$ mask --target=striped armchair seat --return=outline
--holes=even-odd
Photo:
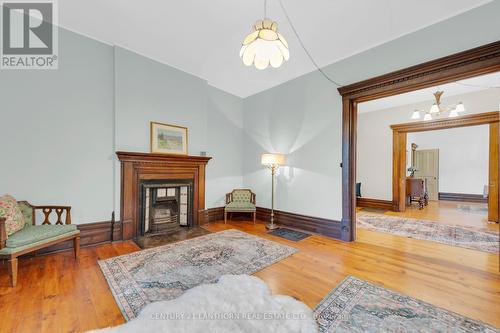
[[[251,190],[247,189],[236,189],[229,193],[226,194],[226,203],[224,211],[224,220],[227,224],[227,217],[228,213],[238,212],[251,213],[253,214],[253,223],[255,224],[256,219],[256,215],[255,194]]]

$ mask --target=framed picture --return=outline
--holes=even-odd
[[[184,127],[154,122],[150,122],[150,145],[152,153],[162,153],[169,154],[188,155],[188,129]]]

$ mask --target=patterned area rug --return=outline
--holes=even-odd
[[[216,282],[221,275],[232,274],[251,274],[283,259],[298,251],[294,248],[258,237],[236,230],[227,230],[176,243],[99,261],[101,269],[125,318],[128,320],[137,316],[141,309],[150,302],[175,299],[187,290],[201,284]]]
[[[329,295],[324,298],[316,308],[314,314],[317,321],[320,333],[384,332],[414,332],[425,333],[451,332],[458,333],[473,332],[496,333],[500,331],[486,324],[434,306],[410,297],[399,294],[385,288],[373,285],[368,282],[349,275],[345,280],[332,291]]]
[[[486,215],[488,214],[488,205],[472,205],[462,204],[458,204],[457,207],[458,210],[469,213],[473,213],[477,214]]]
[[[499,237],[498,233],[484,229],[477,230],[453,225],[448,225],[431,221],[421,220],[376,214],[363,214],[357,213],[357,223],[358,227],[370,230],[418,239],[430,241],[486,252],[499,253]]]

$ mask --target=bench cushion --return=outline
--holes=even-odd
[[[55,237],[71,233],[77,231],[76,225],[38,225],[34,226],[27,227],[13,234],[7,239],[6,246],[8,248],[16,248],[37,243],[41,241],[49,240]]]
[[[235,202],[233,201],[225,206],[225,210],[227,211],[242,212],[254,212],[256,209],[255,205],[249,202]]]

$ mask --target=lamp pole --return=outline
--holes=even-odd
[[[272,230],[278,229],[278,227],[274,222],[274,206],[275,186],[275,175],[278,165],[274,164],[271,164],[270,167],[272,175],[272,198],[271,213],[270,222],[266,227],[267,229]]]
[[[285,154],[276,154],[265,153],[267,154],[262,154],[261,159],[261,164],[265,166],[271,170],[272,177],[271,210],[270,223],[266,225],[266,228],[272,230],[280,228],[274,223],[274,208],[275,186],[275,178],[276,172],[280,165],[284,165],[285,161]]]

